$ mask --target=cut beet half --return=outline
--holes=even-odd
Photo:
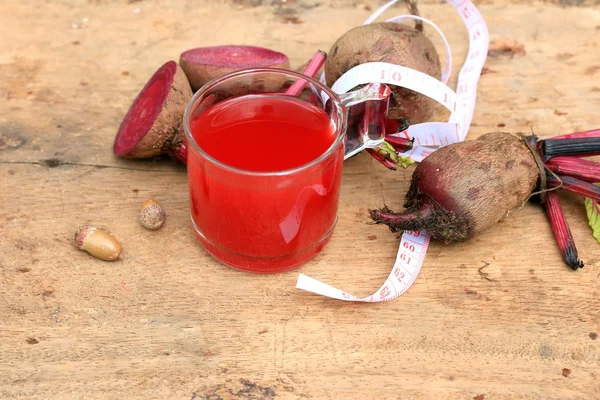
[[[197,48],[186,51],[181,54],[179,63],[187,76],[193,90],[195,91],[211,80],[231,72],[245,69],[258,68],[276,68],[289,69],[289,60],[287,56],[279,52],[264,48],[251,46],[230,46],[220,46]]]
[[[117,156],[132,158],[150,158],[170,151],[171,143],[177,132],[181,129],[184,111],[192,96],[191,88],[183,70],[173,61],[169,61],[157,70],[137,96],[123,120],[115,138],[113,149]]]

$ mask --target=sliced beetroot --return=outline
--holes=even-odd
[[[193,90],[197,90],[210,80],[238,70],[254,68],[278,68],[289,69],[289,60],[287,56],[279,52],[264,48],[252,46],[238,46],[231,45],[227,46],[220,46],[196,48],[186,51],[181,54],[179,63],[187,76]]]
[[[184,111],[192,96],[191,88],[183,70],[173,61],[169,61],[157,70],[137,96],[123,120],[115,138],[113,149],[116,155],[129,158],[150,158],[168,152],[173,139],[181,127]]]

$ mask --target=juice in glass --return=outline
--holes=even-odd
[[[207,93],[196,95],[186,113],[186,134],[188,141],[188,172],[191,206],[191,217],[197,236],[206,249],[221,262],[239,269],[263,273],[283,271],[300,265],[318,253],[331,237],[336,221],[344,151],[343,140],[343,114],[335,99],[323,102],[321,96],[295,97],[276,92],[240,94],[240,90],[224,91],[216,81],[212,93],[210,87],[202,89]],[[295,79],[301,77],[288,71],[280,73]],[[231,78],[223,78],[222,84],[245,74],[239,73]],[[319,85],[313,81],[308,85]]]

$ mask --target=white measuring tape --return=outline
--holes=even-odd
[[[442,37],[446,47],[447,61],[440,81],[420,72],[402,66],[386,63],[368,63],[359,65],[346,72],[331,88],[337,93],[344,93],[360,84],[378,82],[404,87],[416,91],[436,100],[452,112],[448,122],[430,122],[413,125],[399,135],[415,138],[416,145],[412,150],[401,155],[409,157],[419,162],[439,147],[464,140],[472,120],[476,98],[478,81],[487,56],[489,37],[487,26],[480,13],[470,0],[446,0],[460,15],[469,33],[469,51],[459,74],[456,93],[446,85],[451,69],[451,55],[447,40],[437,26],[424,18],[412,16],[401,16],[390,19],[389,22],[397,22],[407,19],[418,19],[433,26]],[[365,298],[359,298],[303,274],[299,275],[296,288],[340,300],[362,302],[377,302],[393,300],[408,290],[417,277],[423,263],[431,236],[424,231],[414,232],[405,231],[402,237],[394,266],[387,279],[377,292]],[[365,24],[370,23],[399,0],[392,0],[381,7],[366,20]]]

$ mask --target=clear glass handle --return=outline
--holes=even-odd
[[[366,148],[373,148],[378,146],[384,141],[385,131],[389,102],[391,91],[387,85],[380,83],[371,83],[359,89],[338,95],[345,109],[347,117],[347,128],[345,136],[345,160]]]

